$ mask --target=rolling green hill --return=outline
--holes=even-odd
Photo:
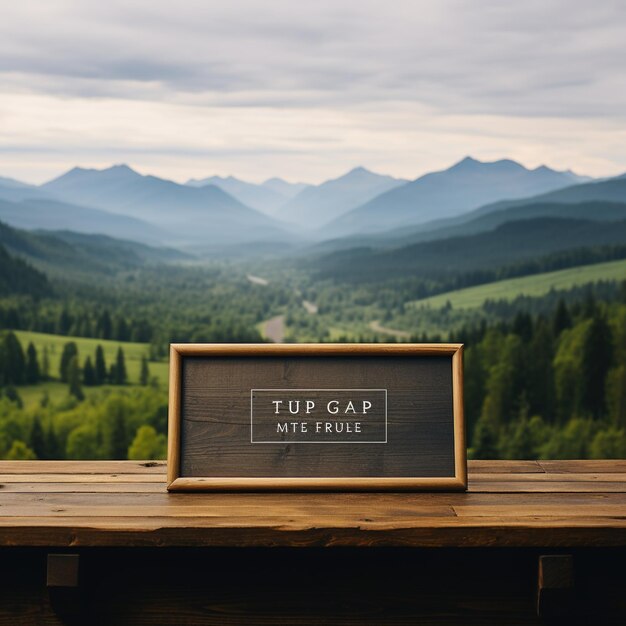
[[[102,345],[105,355],[107,367],[114,361],[119,346],[123,348],[129,383],[134,384],[139,383],[140,364],[143,356],[148,356],[149,352],[148,344],[65,336],[25,331],[14,331],[25,350],[30,341],[32,342],[37,350],[41,364],[43,351],[47,346],[50,364],[50,376],[58,379],[60,360],[64,345],[71,340],[77,344],[79,360],[81,367],[87,355],[91,357],[93,362],[97,345]],[[163,384],[167,384],[168,374],[168,364],[164,362],[150,362],[149,367],[151,377],[155,377]]]
[[[335,253],[322,257],[316,261],[316,266],[321,277],[354,282],[379,282],[401,277],[423,277],[435,279],[480,270],[491,270],[497,267],[534,259],[555,253],[597,246],[626,245],[626,220],[617,222],[596,222],[585,220],[550,218],[537,218],[504,223],[491,231],[478,234],[420,243],[391,250],[356,249]]]
[[[599,281],[626,280],[626,260],[619,260],[614,262],[601,263],[535,275],[499,281],[449,292],[412,302],[412,306],[436,308],[444,307],[449,302],[455,309],[466,309],[480,307],[487,300],[512,300],[521,295],[538,297],[546,294],[553,290],[565,290],[577,286]]]
[[[162,263],[188,259],[192,257],[175,250],[166,248],[158,248],[135,242],[117,239],[103,235],[91,235],[65,231],[52,232],[44,231],[33,232],[17,229],[0,222],[0,243],[12,254],[25,259],[37,267],[47,272],[51,270],[61,270],[65,273],[69,271],[73,273],[105,273],[136,268],[149,264]]]

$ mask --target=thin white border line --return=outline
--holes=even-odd
[[[388,390],[384,388],[284,388],[254,388],[250,390],[250,420],[251,424],[250,433],[250,444],[275,444],[284,445],[300,443],[301,444],[384,444],[388,443]],[[253,436],[253,393],[256,391],[339,391],[343,392],[356,391],[384,392],[385,396],[385,437],[384,441],[379,440],[373,441],[270,441],[254,441]]]

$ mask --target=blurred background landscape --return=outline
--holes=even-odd
[[[470,455],[475,458],[626,458],[626,126],[626,16],[620,3],[608,1],[573,12],[560,2],[506,8],[490,2],[396,2],[388,12],[378,3],[344,1],[297,9],[288,2],[234,2],[232,7],[184,1],[186,12],[176,15],[166,2],[98,5],[58,0],[9,8],[0,28],[0,379],[0,459],[163,458],[166,447],[168,346],[170,342],[355,342],[456,341],[465,343],[465,400]]]

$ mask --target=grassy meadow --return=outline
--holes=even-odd
[[[626,279],[626,260],[618,260],[609,262],[570,268],[562,270],[503,280],[444,293],[412,302],[410,305],[420,307],[425,306],[435,309],[443,307],[449,302],[456,309],[468,309],[481,307],[486,300],[506,300],[511,301],[520,296],[540,297],[548,293],[552,290],[566,290],[577,286],[600,281],[622,280]]]
[[[138,384],[139,380],[141,360],[143,356],[149,357],[149,345],[144,343],[137,343],[79,337],[64,336],[26,331],[14,331],[25,350],[31,341],[36,348],[41,364],[43,356],[44,348],[47,348],[50,365],[50,375],[53,379],[59,377],[59,367],[64,345],[71,340],[77,344],[79,359],[81,366],[87,356],[91,356],[93,362],[97,345],[101,345],[104,351],[107,366],[114,362],[119,347],[123,349],[129,384]],[[168,377],[168,362],[149,362],[150,377],[156,377],[160,383],[166,384]],[[59,385],[66,390],[67,385],[52,382],[47,384],[48,391],[56,394],[55,385]],[[40,384],[33,387],[38,391],[43,391],[44,385]],[[24,388],[24,392],[28,394],[28,388]]]

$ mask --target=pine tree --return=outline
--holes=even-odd
[[[69,366],[73,359],[78,357],[78,349],[75,342],[67,342],[64,346],[61,358],[59,370],[60,377],[62,382],[69,382]]]
[[[477,459],[495,459],[499,458],[498,443],[498,431],[497,427],[491,420],[481,417],[478,421],[475,428],[472,444],[472,458]]]
[[[560,299],[555,312],[553,322],[553,332],[555,337],[558,337],[562,331],[571,327],[572,323],[571,317],[568,309],[563,299]]]
[[[115,384],[122,385],[126,383],[127,379],[127,374],[125,364],[125,359],[123,350],[120,346],[117,352],[115,368]]]
[[[38,417],[34,417],[29,440],[30,447],[33,451],[38,459],[48,459],[46,443],[42,426]]]
[[[91,358],[88,356],[84,362],[83,371],[83,384],[86,386],[92,386],[96,384],[96,375],[95,370],[92,364]]]
[[[531,316],[527,313],[523,312],[519,312],[515,317],[513,323],[513,333],[517,335],[525,342],[530,341],[533,333],[533,324]]]
[[[48,380],[50,376],[50,364],[48,346],[44,346],[42,358],[41,376],[43,380]]]
[[[597,419],[603,416],[606,411],[606,378],[612,362],[613,348],[611,329],[603,314],[597,314],[593,319],[591,324],[587,331],[583,345],[582,366],[582,407],[593,417]]]
[[[25,382],[28,384],[36,384],[40,379],[40,374],[36,348],[31,341],[27,347],[25,373]]]
[[[46,439],[47,458],[53,460],[59,460],[63,458],[63,456],[60,444],[52,423],[50,420],[46,434],[45,441]]]
[[[71,326],[72,321],[67,309],[64,308],[60,314],[57,323],[56,334],[63,335],[67,335]]]
[[[84,400],[84,394],[82,390],[80,378],[80,369],[78,365],[78,357],[74,356],[70,361],[67,368],[67,380],[69,387],[69,394],[80,400]]]
[[[128,341],[130,337],[130,332],[126,320],[122,317],[117,317],[115,324],[114,333],[114,338],[120,341]]]
[[[100,338],[105,339],[111,339],[112,331],[112,323],[109,312],[105,310],[100,316],[97,323],[97,331]]]
[[[109,453],[109,458],[122,460],[127,458],[127,453],[129,445],[124,417],[121,411],[117,411],[113,416],[112,427],[110,438]]]
[[[25,377],[26,362],[24,353],[20,342],[14,332],[8,332],[4,338],[4,354],[5,362],[7,366],[4,377],[5,384],[14,385],[19,385],[24,383]]]
[[[111,384],[116,384],[117,377],[116,370],[116,366],[114,362],[110,367],[109,369],[108,376],[108,382]]]
[[[95,376],[96,384],[101,385],[105,383],[107,379],[107,371],[104,353],[102,346],[98,345],[96,349],[95,358]]]
[[[149,369],[147,357],[143,354],[141,362],[140,377],[140,385],[144,386],[148,385],[149,381]]]

